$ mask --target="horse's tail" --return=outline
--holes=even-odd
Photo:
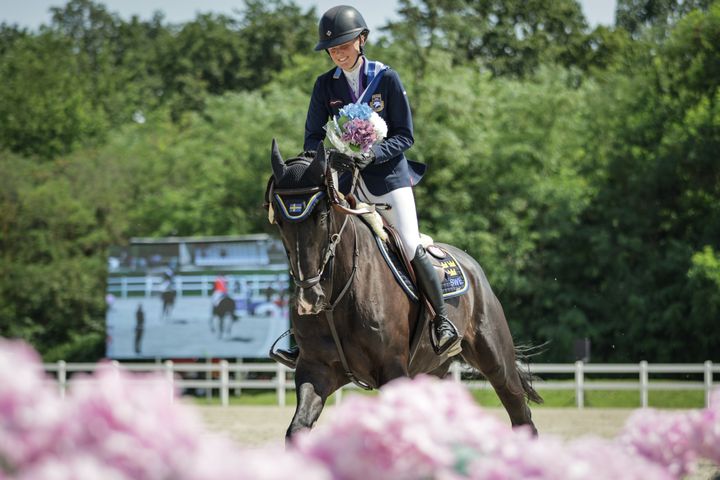
[[[520,345],[516,346],[515,351],[517,360],[516,364],[522,387],[524,391],[526,398],[530,401],[540,404],[544,403],[543,399],[537,391],[532,386],[533,381],[538,378],[531,373],[529,367],[529,361],[530,357],[542,353],[542,349],[545,345],[544,344],[537,347],[526,345]]]

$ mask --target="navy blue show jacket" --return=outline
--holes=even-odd
[[[426,169],[425,165],[407,160],[404,152],[414,144],[412,117],[407,95],[396,71],[387,68],[370,98],[369,104],[385,121],[388,127],[388,134],[386,139],[372,147],[376,160],[360,172],[364,182],[372,194],[381,195],[402,187],[412,187],[420,181]],[[339,116],[339,109],[352,102],[350,87],[341,69],[334,68],[317,78],[314,86],[306,119],[304,146],[304,150],[316,150],[319,144],[326,138],[324,127],[333,116]],[[365,58],[362,73],[362,85],[367,86],[368,62]]]

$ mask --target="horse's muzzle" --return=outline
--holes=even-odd
[[[326,304],[324,292],[320,284],[316,284],[308,288],[297,288],[297,309],[299,315],[314,315],[319,313],[324,309]]]

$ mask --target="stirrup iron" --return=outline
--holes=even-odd
[[[456,355],[462,351],[461,341],[462,337],[453,322],[446,317],[444,317],[446,325],[451,328],[454,334],[455,338],[454,340],[450,341],[441,347],[438,343],[438,340],[436,336],[436,324],[437,318],[432,321],[429,329],[430,331],[430,338],[432,347],[436,355],[442,355],[446,353],[450,356]]]
[[[269,357],[277,362],[282,364],[289,368],[294,370],[297,365],[297,359],[293,359],[285,355],[280,354],[281,349],[277,348],[276,346],[279,341],[285,337],[293,334],[293,328],[286,330],[280,337],[278,337],[272,345],[269,352]]]

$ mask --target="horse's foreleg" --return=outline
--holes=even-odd
[[[337,387],[336,382],[333,381],[335,374],[329,367],[308,369],[299,364],[295,377],[297,403],[295,413],[286,433],[286,443],[290,444],[292,435],[301,430],[312,428],[322,412],[327,399]]]

